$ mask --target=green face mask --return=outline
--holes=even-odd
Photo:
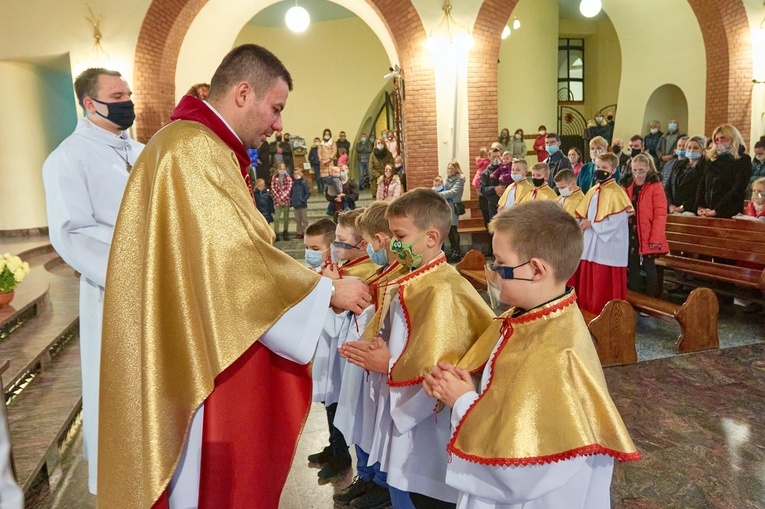
[[[413,252],[413,245],[418,242],[427,235],[428,232],[426,231],[414,241],[410,243],[403,243],[399,240],[395,238],[391,238],[390,250],[396,254],[397,259],[401,265],[414,269],[419,267],[422,262],[422,253],[418,254]]]

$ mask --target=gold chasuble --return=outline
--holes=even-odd
[[[525,177],[522,181],[515,182],[508,187],[498,201],[498,208],[502,208],[506,206],[508,199],[511,194],[514,196],[514,204],[517,204],[522,201],[534,190],[534,187]]]
[[[256,346],[255,342],[288,310],[306,297],[318,283],[321,277],[272,246],[274,232],[255,207],[234,152],[211,130],[197,121],[177,120],[159,131],[149,142],[131,173],[114,232],[106,284],[100,394],[98,508],[144,509],[161,500],[179,461],[194,413],[219,385],[216,378]],[[248,400],[257,401],[258,394],[279,398],[279,388],[254,386],[237,389],[246,407]],[[274,459],[258,455],[262,463]],[[209,417],[205,408],[205,434]],[[275,486],[277,502],[281,486]],[[272,353],[271,364],[279,357]]]
[[[609,394],[601,366],[586,324],[576,304],[574,291],[531,311],[512,318],[515,308],[497,318],[495,324],[479,340],[457,366],[474,372],[486,363],[495,347],[488,384],[458,425],[447,448],[449,452],[471,462],[496,466],[517,466],[549,463],[584,455],[605,454],[622,461],[639,461],[640,457]]]
[[[407,325],[407,341],[402,353],[392,367],[389,376],[389,385],[396,387],[407,386],[420,383],[431,367],[440,362],[448,362],[454,364],[461,359],[487,327],[491,325],[494,314],[470,283],[458,273],[456,269],[447,263],[445,255],[441,253],[436,259],[393,282],[398,288],[398,294]]]
[[[597,210],[594,222],[600,222],[609,216],[617,214],[621,212],[626,211],[630,214],[634,213],[633,207],[625,191],[616,183],[615,179],[611,178],[605,182],[597,185],[591,188],[580,203],[576,210],[577,217],[583,219],[587,219],[590,204],[593,199],[597,200]]]
[[[546,183],[541,186],[533,188],[533,190],[520,200],[520,202],[533,201],[557,201],[559,197],[556,192]]]
[[[581,203],[585,196],[581,189],[577,189],[570,195],[564,198],[563,199],[562,206],[566,212],[576,219],[579,219],[576,212],[579,205]]]

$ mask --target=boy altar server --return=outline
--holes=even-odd
[[[515,307],[498,317],[456,367],[446,362],[435,365],[423,383],[426,392],[452,407],[452,437],[447,447],[451,457],[447,471],[447,484],[460,491],[458,509],[522,508],[527,509],[609,509],[613,460],[630,461],[641,459],[610,396],[597,354],[573,292],[565,283],[576,269],[583,238],[574,219],[553,202],[526,202],[496,216],[490,225],[496,262],[488,284],[499,286],[500,300]],[[479,394],[470,375],[483,368]]]
[[[548,163],[541,162],[533,165],[531,170],[532,178],[533,190],[519,201],[558,201],[558,195],[547,183],[549,176],[550,169]]]
[[[415,189],[394,200],[389,206],[387,216],[392,234],[391,250],[396,253],[397,261],[413,270],[392,283],[398,290],[390,299],[389,312],[385,313],[386,301],[379,316],[387,316],[389,325],[382,330],[382,336],[374,337],[375,327],[367,327],[361,342],[346,343],[341,351],[351,362],[371,371],[388,374],[388,385],[382,386],[378,402],[377,418],[370,461],[380,461],[382,470],[387,472],[394,509],[418,507],[454,507],[458,492],[445,484],[446,467],[448,460],[445,448],[450,434],[448,418],[445,413],[434,414],[435,400],[427,395],[420,385],[430,366],[440,361],[453,362],[462,357],[491,322],[493,314],[476,291],[447,261],[440,247],[451,226],[451,210],[446,201],[432,189]]]
[[[505,191],[498,201],[498,210],[509,208],[525,199],[534,190],[534,186],[527,180],[527,164],[525,160],[521,159],[516,159],[512,165],[511,175],[513,182]]]
[[[584,194],[581,189],[577,186],[577,179],[575,174],[571,170],[565,169],[557,173],[554,179],[555,184],[560,194],[560,198],[558,202],[571,216],[578,219],[576,215],[576,209],[584,198]]]

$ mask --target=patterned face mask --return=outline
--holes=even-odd
[[[429,233],[426,231],[411,243],[404,243],[392,237],[390,247],[391,251],[395,253],[400,264],[413,269],[419,267],[422,262],[422,253],[418,254],[413,251],[413,246]]]

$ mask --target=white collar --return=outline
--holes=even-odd
[[[244,145],[244,144],[241,139],[228,123],[220,114],[209,102],[205,101],[203,101],[206,106],[210,108],[222,121],[226,127],[230,130],[239,141]]]
[[[119,149],[123,149],[130,146],[131,139],[126,131],[122,131],[117,135],[99,126],[86,117],[79,119],[74,133],[89,139]]]

